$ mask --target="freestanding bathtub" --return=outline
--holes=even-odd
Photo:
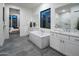
[[[37,46],[41,49],[46,48],[44,47],[48,47],[49,43],[50,35],[51,34],[39,31],[31,31],[29,36],[30,40],[31,41]]]

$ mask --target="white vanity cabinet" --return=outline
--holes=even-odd
[[[50,40],[50,46],[55,49],[58,50],[59,50],[59,49],[60,39],[59,41],[56,37],[56,34],[52,33],[50,37],[51,37]]]
[[[65,43],[65,54],[68,55],[75,56],[79,56],[79,38],[70,36],[70,41],[65,41],[64,45]]]
[[[52,33],[51,35],[50,42],[50,46],[55,49],[61,52],[62,53],[66,52],[65,51],[65,45],[64,47],[65,43],[64,45],[65,41],[63,40],[69,40],[69,36],[60,34],[58,33]]]
[[[50,47],[51,47],[62,53],[66,55],[77,56],[79,56],[79,37],[65,34],[57,33],[53,32],[51,33],[50,42]]]

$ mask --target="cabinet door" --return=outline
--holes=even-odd
[[[59,51],[64,54],[64,40],[60,40],[60,42]]]
[[[79,56],[79,45],[76,45],[67,41],[65,41],[64,45],[65,43],[65,54],[68,55]]]
[[[56,34],[55,33],[51,35],[50,42],[50,46],[55,49],[58,50],[59,50],[60,42],[61,41],[56,38]]]
[[[70,36],[70,42],[74,44],[79,45],[79,38],[77,37]]]
[[[65,40],[69,40],[69,36],[60,34],[56,34],[56,39],[60,41],[59,47],[59,51],[64,54],[65,48],[65,43],[64,45],[65,41]]]
[[[53,49],[54,45],[53,43],[54,37],[54,33],[51,33],[50,38],[50,47],[52,47]]]
[[[67,39],[63,37],[65,36],[64,35],[58,34],[56,34],[56,39],[59,40],[59,50],[62,54],[64,51],[64,39]]]

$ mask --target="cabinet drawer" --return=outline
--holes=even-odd
[[[79,38],[75,37],[70,37],[70,41],[75,44],[79,45]]]
[[[60,34],[56,34],[56,38],[64,40],[69,40],[69,36],[64,35]]]
[[[50,39],[52,39],[56,36],[54,35],[56,34],[52,33],[51,32]]]
[[[52,37],[54,34],[55,33],[51,33]]]

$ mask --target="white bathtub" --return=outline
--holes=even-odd
[[[50,34],[48,33],[43,32],[39,31],[31,31],[29,36],[30,40],[31,41],[37,46],[41,49],[42,49],[48,46],[49,44]]]

